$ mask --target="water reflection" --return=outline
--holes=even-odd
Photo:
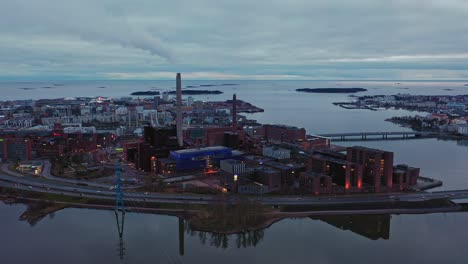
[[[196,213],[187,211],[182,211],[178,213],[167,212],[179,222],[173,221],[170,234],[178,245],[178,254],[177,258],[177,244],[174,244],[172,249],[163,249],[163,256],[170,258],[172,263],[177,262],[187,255],[193,256],[193,252],[186,252],[186,249],[194,249],[193,240],[197,244],[222,250],[222,251],[235,248],[239,249],[254,248],[261,244],[264,240],[268,240],[267,231],[271,225],[284,220],[291,222],[291,217],[312,222],[327,224],[356,237],[364,237],[370,240],[390,240],[390,231],[392,220],[392,214],[355,214],[339,215],[335,214],[319,215],[315,212],[295,212],[261,211],[261,215],[254,217],[252,208],[258,209],[256,204],[247,201],[236,207],[219,204],[212,206],[211,213],[206,211]],[[116,233],[114,227],[111,232],[118,235],[118,240],[112,240],[115,257],[123,263],[130,260],[127,255],[133,256],[131,248],[137,245],[139,241],[124,239],[124,229],[131,233],[135,231],[129,231],[129,223],[131,230],[135,228],[135,219],[125,219],[125,214],[115,211],[115,218],[106,218],[108,222],[112,220],[112,224],[118,228]],[[33,226],[41,219],[48,219],[44,217],[49,214],[49,221],[55,221],[50,214],[58,210],[53,204],[29,204],[27,210],[22,215],[22,219],[28,221]],[[468,212],[468,205],[463,203],[452,203],[451,207],[432,207],[431,212],[451,212]],[[272,233],[270,239],[276,236]],[[158,237],[161,233],[153,234]],[[137,214],[130,213],[137,218]],[[393,224],[398,225],[393,220]]]
[[[118,249],[118,254],[121,261],[125,260],[124,259],[125,253],[125,249],[123,237],[124,232],[125,214],[126,213],[124,211],[120,211],[122,212],[115,211],[115,216],[118,233],[119,238]]]
[[[390,239],[390,232],[391,214],[385,214],[383,215],[336,215],[310,216],[307,218],[314,220],[323,222],[343,230],[348,230],[356,234],[369,239],[374,240],[382,239],[386,240]],[[207,245],[222,249],[226,249],[232,242],[238,248],[242,248],[255,247],[264,239],[266,228],[246,231],[230,234],[195,230],[191,228],[189,222],[186,222],[182,225],[180,223],[185,221],[179,218],[179,240],[180,255],[183,256],[184,238],[181,229],[183,225],[186,233],[192,237],[197,237],[202,245]],[[283,219],[279,219],[276,221],[280,221]]]
[[[309,217],[314,220],[319,220],[336,227],[342,230],[348,230],[354,233],[372,240],[376,240],[381,239],[388,240],[390,237],[390,231],[391,215],[328,215],[330,216]]]
[[[464,147],[468,146],[468,139],[459,139],[461,140],[457,140],[457,145],[462,146],[466,146]]]
[[[261,229],[245,231],[240,232],[232,234],[201,231],[194,230],[190,228],[189,224],[186,224],[185,227],[187,234],[193,237],[198,237],[201,244],[204,245],[209,245],[218,248],[226,249],[230,244],[233,240],[236,247],[239,248],[255,247],[264,239],[265,229]]]
[[[20,215],[19,219],[23,221],[27,221],[30,225],[30,226],[34,226],[47,216],[52,220],[55,216],[55,212],[66,208],[66,206],[60,204],[56,204],[51,202],[27,202],[27,209]],[[17,202],[15,200],[10,202]]]

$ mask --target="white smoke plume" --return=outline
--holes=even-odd
[[[138,25],[132,24],[128,17],[113,13],[111,10],[102,5],[105,1],[91,1],[85,0],[81,1],[55,0],[36,0],[32,1],[24,0],[16,0],[14,1],[4,1],[0,2],[0,33],[6,34],[10,31],[16,34],[20,32],[27,34],[46,34],[69,35],[81,38],[86,41],[113,44],[144,50],[161,57],[169,61],[173,59],[171,52],[160,39],[147,29]],[[118,4],[118,0],[114,2]]]

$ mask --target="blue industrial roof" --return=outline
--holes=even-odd
[[[202,152],[211,151],[232,150],[230,148],[222,146],[211,146],[213,147],[196,148],[179,150],[173,151],[174,153],[179,154],[189,154]]]
[[[173,158],[188,158],[196,156],[207,155],[212,155],[220,153],[222,153],[226,154],[230,156],[232,155],[232,149],[222,146],[214,146],[212,147],[198,148],[179,150],[175,151],[171,151],[170,156]]]

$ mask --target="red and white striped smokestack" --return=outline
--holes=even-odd
[[[232,125],[235,129],[237,126],[237,103],[236,94],[233,94],[233,98],[232,115]]]
[[[183,145],[182,124],[182,110],[181,81],[181,77],[180,73],[177,73],[176,82],[176,105],[177,109],[176,126],[177,134],[178,144],[181,148]]]

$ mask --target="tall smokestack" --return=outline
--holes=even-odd
[[[236,94],[233,94],[233,98],[232,115],[232,125],[235,129],[237,126],[237,103]]]
[[[181,83],[181,77],[180,73],[177,73],[176,82],[176,92],[177,114],[176,121],[177,137],[179,146],[182,147],[183,145],[182,126],[182,111],[181,106],[182,108]]]

